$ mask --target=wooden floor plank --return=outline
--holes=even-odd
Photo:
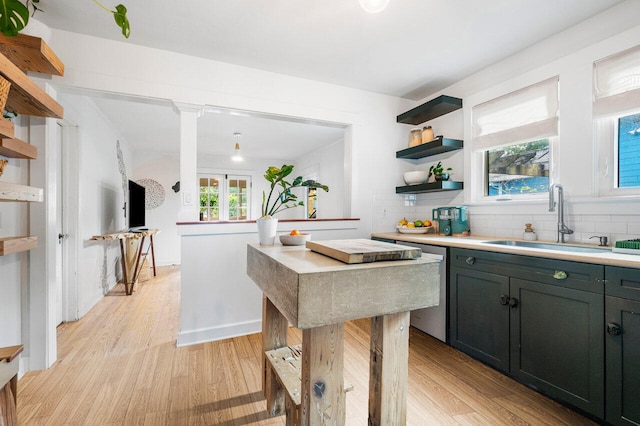
[[[180,272],[178,267],[158,267],[158,276],[137,285],[132,296],[125,296],[121,285],[101,300],[81,321],[62,324],[58,329],[58,361],[49,370],[28,372],[18,383],[18,416],[20,425],[217,425],[230,426],[252,424],[263,426],[284,426],[284,416],[269,419],[261,392],[260,368],[262,336],[258,334],[180,348],[176,347],[179,322]],[[436,425],[596,425],[590,420],[518,383],[446,345],[412,328],[410,334],[407,425]],[[346,421],[349,426],[367,426],[370,322],[366,319],[345,324],[344,376],[355,388],[346,395]],[[299,329],[288,328],[288,343],[301,344],[302,335]]]

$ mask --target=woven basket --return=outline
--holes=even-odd
[[[0,77],[0,110],[4,110],[6,103],[7,102],[11,84],[10,82],[1,76]]]

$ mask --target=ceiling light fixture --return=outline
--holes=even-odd
[[[391,0],[358,0],[361,6],[366,12],[371,13],[376,13],[380,12],[386,8]]]
[[[233,156],[231,157],[232,161],[237,162],[243,161],[243,158],[240,151],[240,146],[238,141],[239,139],[242,135],[240,132],[236,132],[232,135],[236,138],[235,149]]]

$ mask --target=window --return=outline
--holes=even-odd
[[[616,143],[617,159],[617,187],[621,188],[630,187],[640,187],[640,113],[619,117],[617,128],[617,145]]]
[[[488,175],[485,196],[502,196],[516,194],[528,194],[542,192],[548,192],[549,186],[549,139],[542,139],[537,141],[506,146],[506,147],[487,150],[485,160],[488,167]]]
[[[593,107],[597,144],[599,148],[599,154],[597,158],[596,173],[598,177],[598,187],[600,195],[640,195],[640,45],[594,62],[593,73],[594,94]]]
[[[251,176],[219,175],[199,175],[200,220],[205,221],[248,220],[250,213],[250,198],[249,191],[251,187]]]
[[[515,197],[529,197],[548,192],[549,185],[552,145],[557,142],[558,128],[558,76],[549,79],[475,106],[472,110],[473,130],[472,152],[476,161],[482,164],[476,168],[481,174],[482,187],[475,186],[474,198],[505,199]]]

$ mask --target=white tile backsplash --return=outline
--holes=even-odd
[[[499,207],[479,206],[468,206],[469,219],[472,235],[506,238],[523,238],[525,223],[531,223],[538,239],[545,241],[556,241],[557,212],[548,212],[548,205],[544,202],[525,208],[520,205],[506,205],[501,203]],[[601,214],[607,210],[600,205],[594,205],[593,211],[598,213],[589,214],[588,203],[581,203],[578,214],[567,214],[565,222],[575,233],[565,236],[566,242],[577,242],[597,245],[598,239],[588,239],[595,235],[607,235],[611,245],[616,241],[640,238],[640,215],[629,214],[629,210],[622,214]],[[382,207],[386,208],[386,217],[374,216],[373,232],[383,232],[394,231],[396,222],[406,216],[407,220],[430,219],[434,208],[450,205],[461,205],[446,202],[443,198],[427,199],[418,195],[416,206],[404,207],[404,198],[399,196],[395,199],[383,197],[377,200],[380,206],[374,206],[377,213]]]

